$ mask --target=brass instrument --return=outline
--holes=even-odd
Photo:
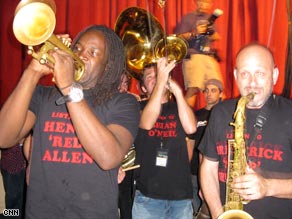
[[[134,147],[131,147],[129,151],[125,156],[122,162],[122,167],[123,171],[126,171],[138,168],[141,166],[139,165],[134,165],[136,156],[136,152]]]
[[[32,57],[38,60],[41,64],[45,64],[49,66],[53,67],[55,62],[53,57],[48,54],[48,51],[53,49],[57,47],[62,50],[69,54],[74,59],[75,67],[74,79],[77,81],[82,77],[84,70],[84,65],[83,61],[72,52],[68,47],[68,43],[66,45],[53,34],[55,28],[56,20],[55,16],[56,8],[55,2],[52,0],[22,0],[17,6],[15,12],[15,16],[13,22],[13,31],[17,40],[23,44],[28,46],[28,54],[32,55]],[[34,51],[33,46],[34,46],[44,43],[39,52],[37,53]]]
[[[243,210],[243,204],[246,204],[247,202],[241,198],[239,194],[235,193],[231,187],[231,182],[232,184],[234,178],[245,174],[245,171],[248,165],[246,158],[246,153],[244,136],[245,118],[245,110],[246,106],[254,97],[255,93],[251,93],[246,96],[240,98],[237,104],[237,107],[234,116],[235,122],[229,123],[235,127],[234,134],[234,139],[228,140],[228,166],[226,184],[226,202],[224,208],[225,212],[218,217],[218,219],[252,219],[252,216]],[[230,153],[232,148],[234,153]]]
[[[169,61],[175,60],[179,62],[186,56],[188,45],[186,41],[182,38],[172,35],[165,37],[163,29],[157,18],[152,15],[142,8],[134,7],[130,7],[125,10],[119,15],[114,28],[115,32],[120,36],[125,46],[127,67],[129,72],[134,78],[139,79],[139,76],[145,65],[153,63],[159,58],[167,56]]]

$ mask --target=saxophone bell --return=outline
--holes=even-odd
[[[230,210],[226,211],[217,218],[220,219],[253,219],[253,217],[249,214],[246,212],[242,210],[238,210],[234,209],[232,210]]]

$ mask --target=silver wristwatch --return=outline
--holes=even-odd
[[[83,89],[82,85],[81,85],[78,83],[73,83],[70,88],[69,94],[64,96],[63,96],[56,100],[56,104],[59,105],[63,104],[67,102],[79,102],[84,98]]]

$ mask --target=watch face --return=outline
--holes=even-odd
[[[80,84],[76,83],[73,83],[71,86],[70,90],[68,95],[62,96],[56,100],[56,104],[59,105],[61,105],[67,102],[79,102],[83,99],[84,95],[83,92],[83,88]]]
[[[71,100],[71,102],[78,102],[82,100],[84,96],[82,86],[80,84],[74,83],[73,83],[70,90],[69,95],[69,96]]]

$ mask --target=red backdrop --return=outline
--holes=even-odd
[[[286,5],[286,1],[282,0],[214,0],[214,9],[219,8],[223,10],[224,14],[216,20],[216,27],[222,38],[216,45],[219,50],[222,61],[220,64],[225,84],[225,94],[227,98],[237,96],[238,92],[233,77],[234,57],[239,48],[250,41],[258,41],[268,46],[274,54],[276,63],[280,70],[280,75],[279,80],[274,89],[275,93],[280,94],[284,86],[285,78],[285,66],[287,49],[288,33],[288,19]],[[68,33],[73,37],[82,29],[88,25],[93,24],[104,24],[113,28],[119,14],[128,7],[136,6],[146,9],[153,15],[157,17],[167,34],[172,34],[175,27],[183,15],[195,9],[195,5],[192,0],[166,0],[166,5],[163,10],[158,4],[158,0],[55,0],[57,8],[56,16],[57,24],[55,29],[55,33]],[[14,11],[19,1],[17,0],[0,0],[1,27],[0,40],[0,104],[2,104],[15,86],[30,57],[26,53],[26,47],[20,44],[15,38],[12,29],[12,24],[14,15]],[[174,73],[174,77],[182,84],[182,78],[181,67],[179,64]],[[205,103],[200,97],[196,108],[200,107]],[[132,92],[137,92],[134,82],[131,87]],[[51,83],[51,79],[45,79],[40,83]]]

